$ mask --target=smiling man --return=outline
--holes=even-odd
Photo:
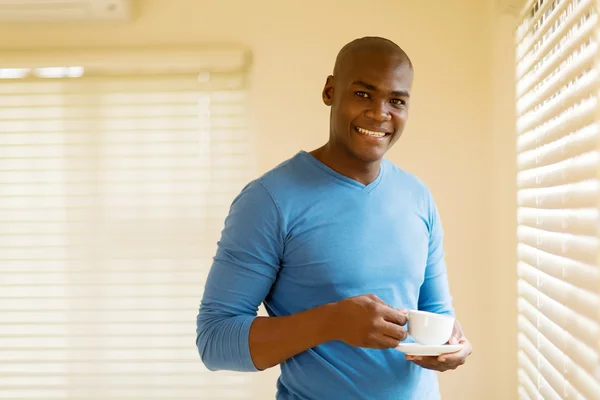
[[[349,42],[338,54],[332,76],[328,76],[322,95],[324,103],[331,108],[329,138],[325,145],[309,153],[303,151],[247,185],[232,204],[206,285],[197,320],[197,347],[204,364],[211,370],[257,371],[280,365],[281,375],[277,384],[277,399],[439,399],[436,371],[453,369],[464,363],[472,349],[457,321],[450,343],[464,343],[461,352],[437,357],[406,357],[394,348],[406,338],[406,310],[415,309],[454,315],[447,279],[441,222],[430,192],[422,182],[385,159],[384,155],[401,136],[407,121],[413,77],[413,66],[404,51],[386,38],[368,37]],[[269,316],[257,318],[257,308],[263,302]]]

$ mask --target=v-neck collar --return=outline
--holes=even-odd
[[[322,170],[329,175],[331,175],[342,183],[362,190],[369,193],[378,186],[383,177],[385,169],[385,163],[382,159],[380,170],[375,180],[370,183],[365,185],[351,178],[336,171],[323,163],[311,154],[303,150],[298,153],[301,157],[311,164]]]

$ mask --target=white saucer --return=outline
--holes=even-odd
[[[422,345],[415,343],[401,343],[395,348],[399,351],[412,356],[439,356],[439,355],[457,352],[463,348],[463,344],[449,345],[450,344],[440,345]]]

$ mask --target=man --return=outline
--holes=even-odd
[[[329,141],[324,146],[309,153],[303,151],[249,184],[232,203],[206,285],[197,321],[197,346],[203,362],[211,370],[257,371],[280,365],[281,375],[277,384],[277,399],[439,399],[436,371],[452,370],[465,362],[472,349],[457,321],[450,343],[464,343],[462,351],[437,357],[406,357],[394,348],[406,338],[406,310],[415,309],[454,315],[448,285],[444,258],[442,226],[430,191],[417,179],[382,157],[401,136],[407,120],[414,68],[404,51],[386,38],[367,37],[350,42],[339,52],[332,76],[328,77],[322,94],[324,103],[331,108]],[[269,317],[256,317],[257,307],[264,302]]]

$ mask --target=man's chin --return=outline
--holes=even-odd
[[[361,152],[357,152],[356,157],[362,161],[366,163],[373,163],[380,162],[383,158],[385,155],[386,151],[370,151],[366,152],[365,151]]]
[[[381,161],[389,149],[387,145],[382,144],[378,146],[355,146],[352,152],[354,156],[362,161],[367,163],[371,163]]]

